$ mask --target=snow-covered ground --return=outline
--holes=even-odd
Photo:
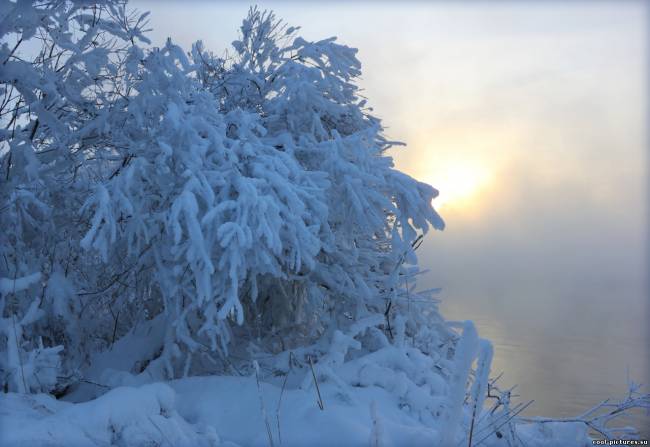
[[[449,355],[425,354],[405,341],[398,324],[393,344],[375,332],[384,345],[373,351],[360,353],[354,338],[373,331],[372,318],[348,336],[336,331],[327,352],[321,352],[315,365],[311,355],[319,347],[301,348],[253,361],[243,360],[233,367],[237,375],[198,376],[168,381],[156,381],[148,372],[132,374],[134,359],[149,354],[144,334],[156,335],[155,320],[117,342],[111,350],[96,355],[92,362],[97,368],[86,370],[83,384],[75,386],[60,401],[47,394],[8,393],[0,395],[0,444],[15,446],[273,446],[446,446],[467,445],[471,431],[472,446],[583,446],[591,445],[584,423],[525,423],[516,418],[523,405],[511,403],[508,393],[501,391],[488,379],[492,350],[490,342],[479,338],[472,322],[449,323],[461,331]]]
[[[262,383],[261,402],[255,377],[213,377],[188,378],[170,382],[117,388],[94,400],[76,404],[59,401],[47,395],[23,395],[12,393],[0,395],[0,440],[2,445],[13,446],[184,446],[439,446],[443,427],[427,427],[400,407],[399,397],[379,386],[348,387],[343,392],[336,383],[326,382],[319,385],[324,410],[317,405],[317,395],[315,389],[286,389],[267,383]],[[575,424],[545,424],[542,429],[519,425],[516,434],[523,446],[591,446],[583,428]],[[487,446],[507,446],[506,438],[493,435],[481,444]],[[488,434],[488,430],[477,430],[476,442]]]

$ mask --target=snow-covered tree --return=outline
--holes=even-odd
[[[411,243],[431,225],[442,229],[442,222],[431,206],[436,190],[394,169],[380,121],[371,115],[354,81],[361,73],[355,50],[330,40],[307,42],[269,13],[253,8],[243,23],[233,59],[217,58],[197,42],[188,56],[172,43],[150,50],[140,47],[146,15],[129,14],[122,2],[6,4],[3,35],[8,42],[2,47],[4,104],[2,214],[4,231],[2,276],[9,287],[2,291],[3,327],[7,351],[3,370],[11,388],[19,389],[25,374],[19,371],[30,350],[51,348],[48,355],[63,355],[62,384],[74,381],[96,356],[146,321],[157,327],[154,353],[134,353],[132,360],[158,378],[209,370],[211,364],[227,362],[229,348],[255,342],[258,348],[272,353],[318,341],[331,342],[336,332],[372,316],[388,329],[405,291],[405,262],[414,263]]]
[[[242,25],[240,39],[233,44],[236,50],[234,60],[227,62],[204,52],[200,43],[194,46],[193,57],[199,65],[199,79],[218,99],[225,114],[241,110],[252,114],[264,130],[259,141],[274,148],[277,157],[288,157],[297,161],[301,170],[311,177],[316,190],[309,192],[321,202],[312,215],[317,216],[316,236],[318,241],[314,255],[294,258],[294,254],[289,254],[290,262],[281,269],[281,274],[264,275],[265,285],[261,303],[256,304],[255,293],[251,297],[249,314],[262,313],[267,327],[283,328],[290,318],[292,324],[304,322],[305,315],[312,315],[324,306],[334,318],[330,326],[328,316],[324,322],[330,328],[340,328],[349,312],[355,321],[384,307],[401,286],[399,279],[405,254],[410,254],[418,230],[426,232],[430,224],[439,229],[444,225],[430,205],[437,191],[393,169],[392,160],[384,153],[392,144],[383,137],[380,121],[369,113],[354,81],[360,74],[360,62],[355,58],[356,50],[336,43],[334,38],[318,42],[307,42],[296,35],[297,29],[283,26],[272,14],[253,9]]]
[[[115,87],[125,52],[139,41],[147,41],[142,34],[145,16],[130,16],[121,0],[93,3],[74,1],[19,2],[0,3],[0,94],[2,98],[0,105],[0,147],[2,174],[0,182],[0,249],[2,258],[0,264],[0,304],[3,353],[0,357],[3,381],[8,388],[22,391],[51,389],[66,381],[64,371],[85,362],[90,352],[101,346],[93,336],[102,319],[83,320],[84,311],[95,298],[82,292],[101,286],[112,266],[80,251],[80,241],[87,229],[78,210],[91,189],[101,184],[101,168],[113,145],[106,119],[116,98],[124,94]],[[61,366],[58,357],[63,353],[65,360]]]

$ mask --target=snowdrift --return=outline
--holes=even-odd
[[[426,426],[400,407],[399,397],[383,388],[376,386],[349,387],[343,392],[338,385],[326,382],[319,385],[324,408],[320,411],[315,391],[311,389],[282,390],[279,386],[263,383],[261,397],[254,377],[213,377],[191,378],[142,386],[117,388],[92,401],[76,404],[58,401],[47,395],[24,396],[12,393],[0,396],[0,443],[9,446],[46,446],[77,447],[110,445],[123,446],[261,446],[384,446],[440,447],[443,426]],[[583,425],[558,423],[542,427],[518,426],[514,430],[520,445],[533,446],[579,447],[592,445]],[[479,444],[486,446],[508,446],[506,438],[493,435]],[[262,401],[266,409],[266,421],[261,410]],[[448,445],[466,445],[459,440]],[[487,430],[476,433],[486,436]]]

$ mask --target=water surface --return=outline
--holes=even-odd
[[[492,376],[504,372],[499,382],[505,388],[516,385],[520,401],[535,399],[535,403],[523,414],[533,416],[570,417],[578,415],[606,398],[621,399],[627,394],[627,379],[647,383],[650,376],[648,365],[648,348],[650,344],[647,327],[647,294],[620,286],[598,292],[534,287],[531,283],[527,288],[505,284],[502,289],[464,290],[462,285],[448,287],[442,297],[441,311],[449,319],[471,319],[476,323],[480,336],[491,340],[495,349]],[[650,436],[650,416],[637,411],[633,416],[624,420],[641,429],[645,440]]]

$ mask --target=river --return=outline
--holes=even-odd
[[[470,319],[474,321],[481,337],[491,340],[495,349],[492,376],[504,372],[499,382],[503,388],[517,385],[516,389],[521,401],[536,400],[524,414],[530,416],[572,417],[608,398],[623,398],[627,391],[627,379],[648,384],[650,338],[648,328],[647,295],[640,291],[619,286],[601,287],[597,291],[577,288],[529,287],[519,289],[505,285],[501,288],[469,290],[462,285],[446,287],[441,296],[441,311],[446,318],[454,320]],[[650,417],[639,411],[625,421],[642,430],[642,438],[650,438]]]

